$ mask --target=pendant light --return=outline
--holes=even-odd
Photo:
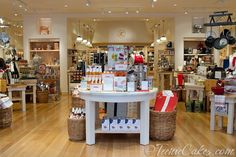
[[[161,36],[160,40],[164,42],[167,41],[167,38],[164,34],[164,23],[165,21],[163,19],[162,23],[163,21],[163,36]]]
[[[161,39],[159,38],[160,36],[160,24],[158,24],[158,39],[156,41],[159,45],[161,43]]]
[[[76,42],[81,43],[83,39],[81,35],[80,36],[81,32],[80,27],[80,21],[79,24],[79,34],[76,39]]]
[[[82,44],[86,45],[87,41],[86,36],[86,29],[85,27],[84,39],[82,40]]]

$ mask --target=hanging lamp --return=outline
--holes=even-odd
[[[167,41],[167,38],[164,34],[164,25],[165,21],[163,19],[162,23],[163,21],[163,36],[161,36],[160,40],[163,42]]]
[[[77,36],[76,41],[79,43],[81,43],[83,39],[81,35],[80,34],[81,34],[80,25],[80,20],[79,22],[79,35]]]
[[[159,45],[161,43],[161,39],[159,38],[160,36],[160,24],[158,24],[158,39],[156,41]]]
[[[82,40],[82,44],[86,45],[87,41],[86,36],[87,31],[85,27],[84,39]],[[84,26],[85,26],[85,25],[84,24]]]

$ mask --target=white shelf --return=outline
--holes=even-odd
[[[141,132],[139,131],[123,131],[119,130],[115,131],[104,131],[100,128],[98,129],[97,130],[96,128],[95,133],[102,134],[102,133],[107,134],[138,134]]]

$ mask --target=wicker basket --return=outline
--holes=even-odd
[[[73,141],[77,141],[84,140],[86,136],[85,133],[85,119],[83,118],[79,119],[68,119],[68,131],[69,139]]]
[[[72,96],[72,107],[84,108],[85,106],[85,101],[79,97],[77,96]]]
[[[48,103],[49,94],[48,91],[37,91],[37,102],[40,103]]]
[[[0,128],[3,128],[10,127],[12,122],[12,107],[11,107],[4,109],[0,109]]]
[[[170,140],[174,136],[176,128],[176,111],[170,112],[156,112],[152,110],[150,112],[150,135],[151,139],[156,140]]]

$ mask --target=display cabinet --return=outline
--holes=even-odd
[[[30,49],[30,60],[32,60],[32,64],[36,67],[37,73],[37,77],[39,82],[43,82],[48,85],[49,91],[49,96],[54,100],[58,100],[60,95],[60,48],[59,50],[60,43],[58,39],[33,39],[29,41]]]

